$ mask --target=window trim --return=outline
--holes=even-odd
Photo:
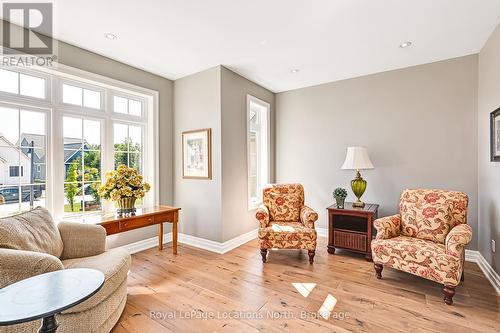
[[[267,180],[265,180],[265,183],[270,183],[271,175],[271,111],[271,107],[270,103],[268,103],[254,96],[247,94],[246,115],[246,126],[247,148],[247,197],[248,209],[249,211],[257,209],[262,203],[262,192],[258,197],[259,201],[253,201],[250,195],[249,177],[250,165],[250,160],[249,156],[250,150],[250,107],[252,102],[266,108],[267,130]]]
[[[152,190],[146,198],[144,205],[151,206],[159,204],[159,126],[159,92],[146,88],[61,64],[55,62],[52,68],[34,66],[30,69],[20,68],[10,69],[17,72],[46,78],[46,100],[7,93],[0,92],[0,104],[12,107],[46,111],[46,128],[47,136],[45,144],[46,154],[46,208],[50,210],[57,222],[64,218],[64,207],[58,204],[64,200],[64,177],[57,173],[53,165],[64,165],[63,149],[58,149],[60,143],[63,147],[63,136],[62,119],[63,115],[82,117],[87,119],[94,117],[101,120],[101,143],[110,142],[113,151],[112,119],[123,121],[131,125],[143,125],[143,147],[149,147],[142,152],[143,172],[146,180],[152,185]],[[79,87],[102,91],[101,96],[101,110],[62,103],[62,81]],[[143,117],[115,114],[112,110],[112,104],[109,100],[114,93],[130,95],[135,99],[141,98],[143,105]],[[115,166],[112,154],[105,154],[101,147],[102,180],[106,171]],[[114,210],[114,204],[109,203],[103,205],[103,211],[108,212]],[[146,161],[155,161],[147,164]]]
[[[7,71],[14,72],[18,74],[18,93],[13,93],[2,91],[0,91],[0,100],[7,101],[11,101],[14,103],[24,103],[28,104],[37,103],[41,103],[42,106],[50,105],[51,97],[52,94],[51,89],[51,80],[50,75],[48,75],[23,68],[16,67],[15,70],[10,69],[2,67],[0,68]],[[39,78],[44,79],[45,83],[45,98],[41,98],[20,94],[20,74],[22,74]]]

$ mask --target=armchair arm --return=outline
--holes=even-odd
[[[17,250],[0,248],[0,289],[15,282],[37,275],[50,272],[64,269],[62,262],[57,257],[44,253],[29,251]]]
[[[465,224],[460,224],[451,229],[451,230],[448,234],[445,241],[446,253],[453,256],[461,258],[464,248],[472,239],[472,229],[469,225]]]
[[[377,219],[372,223],[377,231],[376,239],[379,240],[387,239],[399,236],[401,229],[401,216],[398,214],[389,216]]]
[[[257,210],[255,215],[260,224],[260,228],[264,228],[268,225],[270,220],[269,217],[269,212],[268,208],[264,205],[261,205]]]
[[[69,259],[93,256],[103,253],[105,251],[106,235],[106,231],[102,226],[89,224],[78,223],[62,222],[58,226],[61,237],[63,241],[63,252],[60,259]]]
[[[300,214],[300,220],[303,224],[309,228],[315,229],[314,228],[314,224],[316,220],[317,222],[318,216],[318,214],[311,208],[307,206],[303,206],[301,209]]]

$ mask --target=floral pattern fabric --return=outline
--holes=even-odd
[[[397,215],[390,216],[378,219],[373,222],[374,227],[377,231],[376,238],[381,240],[383,239],[387,239],[399,236],[401,231],[401,217],[398,213]]]
[[[446,253],[453,256],[457,257],[461,257],[464,251],[464,247],[471,241],[472,237],[472,228],[468,225],[462,224],[457,226],[456,226],[448,233],[445,244],[446,248]]]
[[[436,242],[444,244],[447,235],[451,229],[457,225],[466,223],[467,213],[468,198],[466,194],[462,192],[439,190],[412,189],[403,191],[401,195],[400,206],[401,222],[402,226],[401,231],[402,235]]]
[[[260,227],[258,235],[260,248],[265,249],[275,248],[282,249],[299,249],[316,250],[317,234],[314,228],[314,223],[318,217],[317,213],[310,208],[304,205],[304,190],[302,184],[281,184],[279,185],[273,185],[263,190],[263,202],[265,207],[257,210],[256,217],[259,222]]]
[[[317,234],[315,229],[308,228],[303,224],[299,222],[294,222],[272,221],[268,227],[264,228],[260,228],[258,233],[259,243],[261,249],[277,248],[282,249],[299,249],[316,250]]]
[[[372,241],[372,257],[374,262],[419,276],[442,284],[454,286],[459,284],[463,268],[461,255],[457,256],[448,254],[443,244],[406,236],[399,236],[388,239],[379,239]]]
[[[314,228],[314,222],[318,220],[318,215],[314,210],[307,206],[303,206],[300,212],[300,220],[306,227],[315,229]]]

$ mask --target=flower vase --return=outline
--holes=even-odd
[[[136,198],[134,197],[125,197],[118,200],[117,203],[118,208],[117,213],[118,217],[128,216],[131,215],[135,215],[136,207],[135,209],[135,204]]]
[[[343,197],[336,196],[335,198],[336,202],[337,208],[342,209],[344,209],[345,199],[347,198]]]

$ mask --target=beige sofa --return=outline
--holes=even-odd
[[[125,306],[127,294],[127,275],[131,261],[129,253],[125,250],[119,248],[105,251],[105,245],[106,233],[104,228],[100,226],[75,223],[61,223],[56,226],[47,210],[43,208],[37,208],[31,211],[10,217],[0,219],[0,288],[29,277],[47,272],[71,268],[92,268],[103,272],[105,276],[105,282],[101,290],[89,299],[57,316],[59,323],[58,333],[73,332],[109,332],[117,322]],[[36,332],[40,325],[40,320],[28,323],[4,327],[0,327],[0,332]]]

